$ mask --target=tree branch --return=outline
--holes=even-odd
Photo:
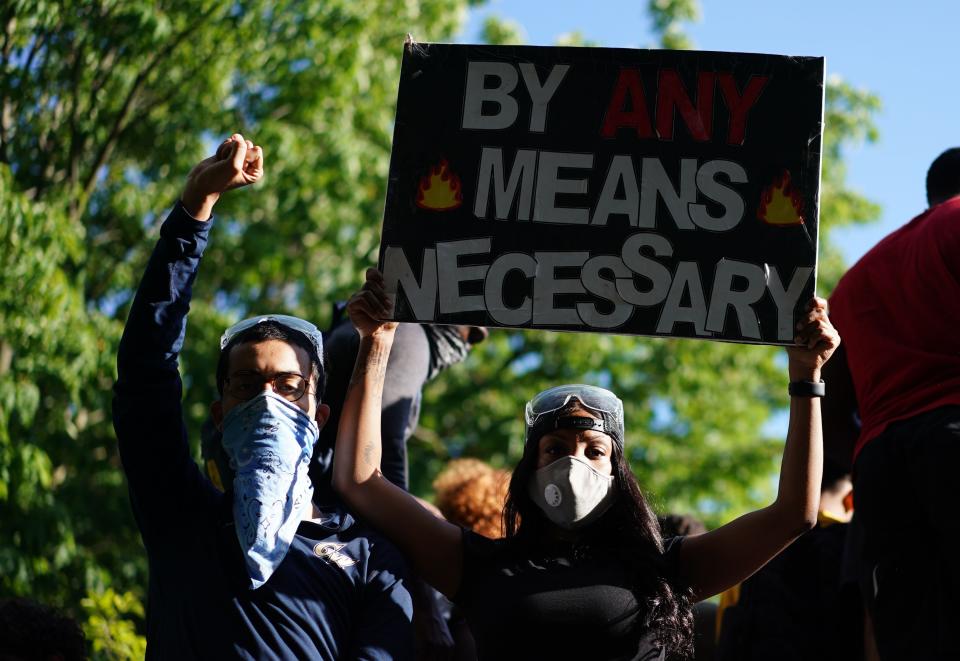
[[[71,83],[71,101],[68,116],[68,123],[70,138],[68,157],[66,166],[72,194],[79,181],[81,147],[77,119],[80,101],[80,81],[83,69],[82,65],[84,58],[85,50],[82,40],[74,55],[73,69]],[[74,215],[75,196],[70,194],[70,216]]]
[[[165,107],[177,93],[181,91],[183,82],[189,81],[206,66],[207,62],[205,58],[198,58],[199,65],[192,68],[183,75],[179,84],[172,85],[169,91],[161,96],[155,96],[146,100],[145,105],[148,109],[146,113],[147,117],[155,110]]]
[[[13,127],[14,116],[20,113],[19,103],[28,97],[24,94],[18,94],[16,98],[16,105],[10,103],[10,95],[4,95],[0,104],[0,161],[9,163],[8,147],[10,138],[10,133]],[[34,38],[24,63],[20,69],[22,73],[20,83],[21,89],[24,85],[24,81],[29,77],[34,58],[43,46],[47,33],[41,30]],[[13,35],[16,25],[16,18],[12,9],[4,27],[4,40],[2,56],[2,71],[6,70],[13,43]]]
[[[110,78],[112,72],[112,68],[117,54],[117,47],[116,43],[112,43],[109,49],[100,56],[96,73],[93,77],[88,96],[87,106],[92,112],[95,107],[96,96]],[[105,23],[109,20],[113,8],[108,8],[100,15],[99,20]]]
[[[44,31],[40,31],[34,38],[27,56],[24,62],[22,69],[27,75],[30,72],[34,59],[43,46],[48,33]]]
[[[198,20],[182,32],[164,48],[158,52],[138,74],[119,110],[107,138],[101,147],[85,179],[79,202],[72,216],[73,221],[77,221],[85,209],[96,183],[97,172],[108,160],[120,136],[129,124],[130,114],[144,85],[157,66],[166,59],[195,31],[204,24],[219,6],[214,3]]]
[[[8,132],[12,124],[8,95],[4,94],[0,100],[0,162],[8,163],[7,146]],[[12,47],[13,39],[12,39],[16,24],[16,18],[12,7],[11,7],[4,22],[3,39],[3,44],[0,50],[0,72],[6,73],[8,61]]]
[[[2,48],[0,48],[0,56],[4,65],[7,63],[12,47],[12,38],[16,24],[16,19],[13,8],[11,7],[4,22],[4,27],[3,34],[4,38]]]
[[[112,72],[111,70],[115,61],[117,51],[115,47],[111,47],[107,52],[103,54],[99,61],[98,73],[93,78],[88,95],[87,106],[92,111],[95,105],[97,95],[109,79]]]

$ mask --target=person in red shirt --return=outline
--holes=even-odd
[[[855,510],[850,539],[857,542],[847,550],[873,623],[876,646],[882,659],[960,658],[960,640],[952,632],[960,620],[956,597],[960,583],[960,564],[956,560],[956,541],[960,536],[960,498],[953,484],[960,459],[960,147],[942,153],[927,171],[928,209],[872,247],[842,278],[829,301],[829,317],[845,341],[822,374],[832,387],[824,402],[824,429],[828,455],[853,463]]]

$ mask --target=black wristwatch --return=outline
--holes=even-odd
[[[826,395],[825,383],[822,379],[818,382],[806,381],[793,381],[788,384],[788,392],[790,396],[805,397],[822,397]]]

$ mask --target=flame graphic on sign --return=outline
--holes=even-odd
[[[778,226],[789,226],[803,224],[804,220],[802,215],[803,205],[801,197],[791,184],[791,177],[789,171],[785,171],[769,186],[761,192],[761,199],[757,214],[759,219],[768,224]]]
[[[460,177],[448,170],[448,164],[447,160],[442,160],[438,166],[433,167],[428,175],[421,178],[418,188],[416,203],[418,207],[429,210],[441,211],[454,209],[460,207],[462,203],[461,186]]]

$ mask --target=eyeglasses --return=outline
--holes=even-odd
[[[265,385],[269,383],[276,394],[291,402],[295,402],[301,399],[308,390],[309,380],[298,373],[283,372],[267,377],[256,372],[239,372],[225,380],[225,391],[238,400],[249,400],[260,394],[263,390]]]
[[[225,349],[232,339],[241,333],[261,323],[271,321],[292,330],[297,331],[306,336],[313,345],[318,358],[323,358],[323,345],[322,334],[314,324],[299,318],[287,315],[277,314],[271,314],[252,317],[241,321],[227,329],[221,337],[220,344],[221,350]]]
[[[612,423],[617,426],[622,436],[623,424],[623,403],[615,394],[610,391],[600,387],[582,384],[570,384],[555,387],[545,390],[538,394],[525,405],[525,418],[527,426],[532,428],[542,416],[549,414],[562,409],[573,399],[578,400],[584,407],[600,413],[608,414],[613,418]]]

